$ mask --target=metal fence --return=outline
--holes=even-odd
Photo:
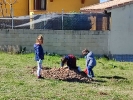
[[[83,14],[79,13],[77,14],[73,13],[65,14],[66,13],[59,14],[55,13],[52,13],[48,14],[33,15],[29,16],[22,16],[10,18],[0,18],[0,29],[32,29],[41,29],[58,30],[109,30],[110,28],[110,19],[108,15],[99,13],[95,13]]]

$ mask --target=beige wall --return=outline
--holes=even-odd
[[[112,9],[111,12],[111,31],[109,35],[109,50],[111,54],[133,54],[133,13],[132,8],[133,10],[133,4],[131,4],[118,8]]]
[[[88,49],[93,51],[96,54],[107,54],[108,52],[108,31],[78,31],[68,30],[70,31],[64,30],[22,30],[24,29],[20,30],[19,29],[15,30],[0,30],[0,49],[3,49],[8,50],[5,48],[10,48],[11,46],[15,48],[17,48],[17,44],[19,46],[26,47],[28,51],[33,51],[33,45],[35,42],[36,37],[40,34],[42,34],[44,37],[44,42],[43,46],[44,50],[49,52],[52,53],[54,52],[58,54],[67,54],[71,53],[77,55],[81,55],[81,50],[85,48],[89,48]]]

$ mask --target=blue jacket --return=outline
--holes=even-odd
[[[44,58],[44,52],[42,46],[39,44],[34,44],[35,59],[37,61],[39,61],[39,59],[43,60]]]
[[[92,51],[91,51],[85,56],[86,60],[86,67],[89,66],[96,66],[96,61],[94,57],[94,53],[93,55]]]

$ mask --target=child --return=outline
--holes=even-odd
[[[37,75],[38,79],[43,78],[41,75],[42,63],[43,58],[44,60],[44,53],[42,45],[43,43],[43,36],[41,35],[39,35],[36,40],[36,43],[34,44],[35,58],[36,62],[37,60]]]
[[[62,56],[61,63],[61,67],[63,67],[65,63],[67,63],[65,64],[69,67],[70,71],[72,69],[79,69],[77,70],[81,71],[80,67],[77,67],[76,64],[76,57],[74,55],[70,54],[68,55],[67,55],[63,57]]]
[[[86,49],[85,48],[82,52],[83,55],[85,56],[86,62],[87,75],[89,78],[93,78],[94,77],[94,73],[92,69],[94,68],[95,65],[96,67],[96,61],[94,57],[94,54],[92,53],[93,52]]]

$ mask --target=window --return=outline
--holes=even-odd
[[[36,4],[34,6],[35,10],[46,10],[46,0],[34,0],[34,4]]]

